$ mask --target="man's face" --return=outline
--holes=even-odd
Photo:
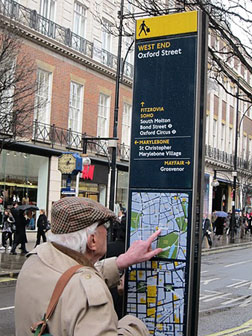
[[[96,247],[96,252],[98,259],[99,259],[105,255],[106,254],[107,246],[107,230],[105,226],[103,225],[101,225],[97,227],[95,234],[97,240]]]

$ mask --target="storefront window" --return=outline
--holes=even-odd
[[[90,182],[86,182],[81,178],[80,177],[79,184],[79,192],[78,196],[92,199],[104,205],[106,205],[106,191],[107,189],[105,184],[101,184]],[[71,176],[71,188],[74,192],[73,194],[65,192],[61,195],[62,197],[69,196],[75,196],[76,180],[76,176],[74,175],[75,176]],[[64,190],[67,186],[67,175],[63,175],[62,178],[62,184],[61,186]]]
[[[116,197],[116,202],[117,204],[121,204],[121,206],[127,209],[128,201],[128,193],[129,177],[129,173],[127,172],[118,170],[117,190]]]
[[[14,201],[18,201],[21,204],[32,204],[37,206],[41,209],[46,209],[47,203],[48,174],[49,158],[26,153],[3,150],[0,156],[0,184],[1,196],[3,199],[5,207],[10,207]],[[35,229],[34,225],[31,226]]]

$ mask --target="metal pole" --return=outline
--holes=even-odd
[[[232,210],[231,225],[230,229],[231,239],[231,243],[234,243],[235,219],[235,210],[236,196],[236,192],[237,172],[237,159],[238,141],[238,137],[239,133],[238,128],[239,124],[238,120],[239,114],[239,87],[237,84],[237,90],[236,97],[237,101],[236,108],[236,120],[235,139],[235,143],[234,162],[233,183],[233,187],[232,206]]]
[[[80,177],[80,173],[79,171],[76,175],[76,181],[75,196],[78,197],[79,195],[79,183]]]
[[[121,58],[122,40],[123,18],[123,12],[124,0],[121,0],[120,10],[118,14],[120,19],[119,32],[118,48],[117,61],[116,82],[115,93],[114,119],[113,133],[113,137],[116,138],[117,136],[118,117],[119,103],[119,88],[121,73]],[[116,170],[116,164],[117,148],[113,146],[112,151],[111,168],[110,189],[109,207],[112,211],[114,210],[115,194],[115,188],[116,182],[115,184]]]

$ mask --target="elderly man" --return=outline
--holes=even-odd
[[[67,197],[53,203],[51,218],[51,234],[48,238],[48,242],[41,245],[28,254],[28,259],[24,264],[18,278],[16,290],[15,309],[16,335],[20,336],[31,335],[30,327],[36,322],[41,320],[46,311],[53,291],[60,276],[73,265],[83,265],[76,272],[65,287],[54,312],[48,323],[50,334],[57,336],[81,336],[86,335],[90,336],[137,335],[149,335],[147,328],[140,320],[133,316],[126,316],[118,321],[113,305],[112,297],[108,288],[118,284],[121,271],[136,263],[145,261],[150,259],[163,250],[159,248],[152,250],[150,245],[160,233],[159,229],[146,241],[137,241],[123,254],[116,258],[105,259],[99,262],[100,258],[106,253],[108,221],[117,219],[114,213],[97,202],[85,198]]]

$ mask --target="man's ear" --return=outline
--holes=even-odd
[[[96,235],[94,234],[92,234],[88,236],[87,241],[87,245],[88,249],[92,251],[96,251]]]

